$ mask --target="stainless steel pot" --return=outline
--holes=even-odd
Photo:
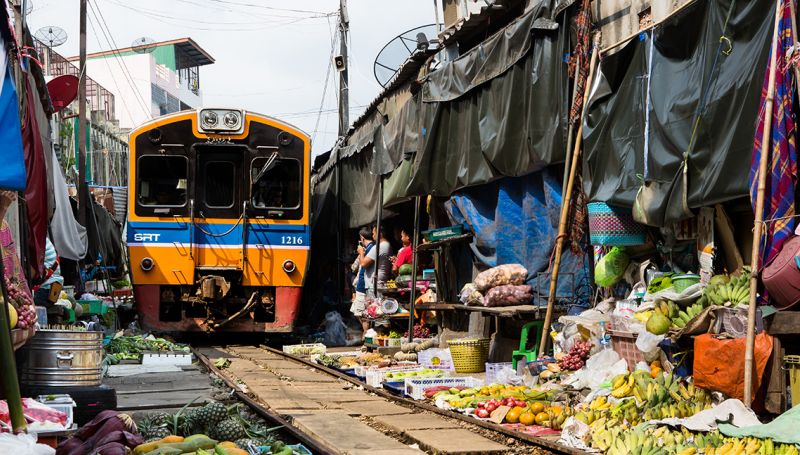
[[[103,357],[102,343],[103,337],[103,332],[95,332],[60,330],[39,330],[20,351],[20,382],[25,385],[36,386],[93,386],[100,385],[102,381],[102,374],[101,365]]]

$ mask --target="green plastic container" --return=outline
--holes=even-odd
[[[691,286],[696,284],[700,282],[700,276],[695,274],[686,274],[682,275],[677,275],[672,277],[673,288],[676,293],[680,293],[682,292]]]
[[[108,311],[108,307],[100,300],[78,300],[77,302],[82,306],[84,314],[97,315],[105,315]]]

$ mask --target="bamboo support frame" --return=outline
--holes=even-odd
[[[766,175],[768,167],[770,152],[770,140],[772,124],[777,60],[778,38],[782,0],[776,0],[775,22],[772,38],[768,85],[764,113],[764,127],[761,142],[761,150],[759,163],[758,184],[757,188],[751,262],[750,289],[745,357],[744,386],[744,402],[746,406],[750,407],[752,403],[752,395],[755,331],[755,324],[761,245],[761,239],[763,228],[763,217],[766,183]]]
[[[559,271],[566,232],[567,222],[570,210],[571,200],[579,162],[582,145],[583,119],[599,56],[600,34],[594,36],[589,72],[585,84],[583,98],[583,106],[581,111],[580,124],[575,138],[568,180],[563,192],[558,235],[555,246],[554,261],[551,272],[551,277],[549,295],[541,337],[539,351],[542,355],[546,350],[553,309],[555,303]]]

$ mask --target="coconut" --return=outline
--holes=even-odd
[[[669,330],[671,323],[670,319],[660,313],[656,312],[647,320],[646,327],[647,331],[653,334],[657,335],[661,335],[666,334]]]

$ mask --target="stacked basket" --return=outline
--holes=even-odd
[[[453,362],[454,367],[457,373],[475,373],[484,371],[486,362],[488,358],[490,339],[458,339],[448,341]]]

